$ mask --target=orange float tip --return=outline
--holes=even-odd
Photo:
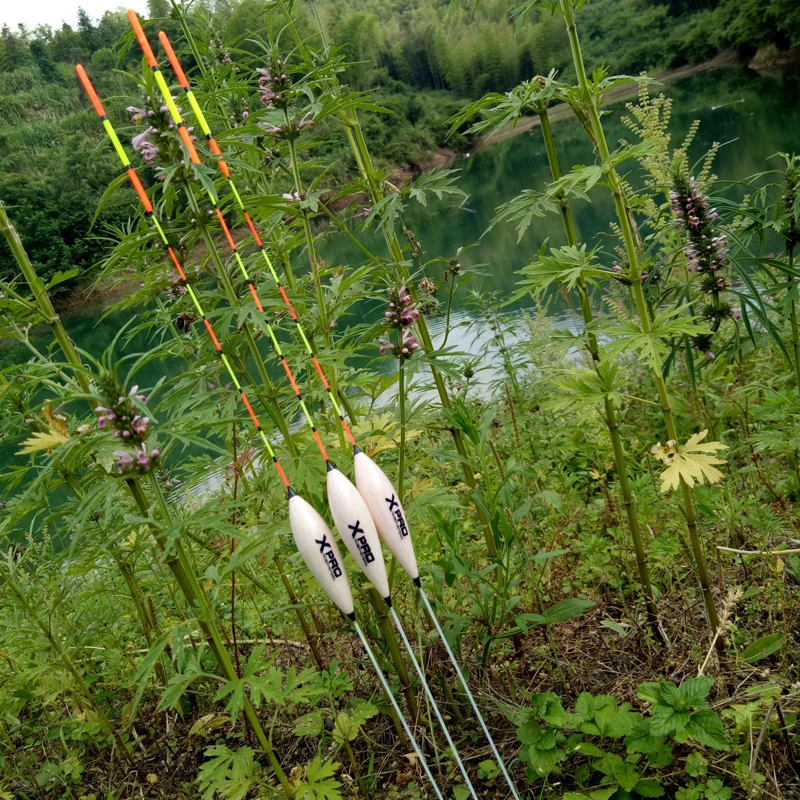
[[[158,35],[159,40],[167,56],[171,66],[182,88],[189,89],[189,83],[177,57],[165,32],[161,30]]]
[[[182,125],[178,127],[178,133],[181,140],[184,145],[188,150],[191,162],[199,165],[201,162],[190,136],[185,126]]]
[[[97,114],[101,118],[106,116],[104,108],[83,66],[79,63],[75,68],[77,75]]]
[[[128,9],[127,14],[128,18],[137,40],[145,56],[150,67],[153,68],[157,67],[157,61],[143,30],[136,13],[133,9]]]

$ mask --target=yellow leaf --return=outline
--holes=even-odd
[[[376,454],[396,448],[400,440],[400,430],[399,423],[388,414],[374,414],[371,418],[365,418],[352,428],[358,439],[360,448],[370,457],[374,457]],[[421,435],[424,431],[415,429],[406,429],[406,442],[409,442]],[[364,441],[365,436],[369,441]]]
[[[30,437],[23,441],[23,447],[16,453],[20,455],[30,454],[42,451],[49,451],[70,440],[68,436],[51,430],[47,432],[34,432]]]
[[[728,463],[713,454],[717,451],[728,448],[720,442],[699,443],[707,436],[709,431],[705,430],[693,435],[682,447],[671,442],[669,453],[664,453],[660,445],[653,449],[654,455],[669,466],[660,475],[662,482],[661,493],[680,487],[681,479],[691,488],[695,483],[702,484],[706,482],[713,484],[722,480],[724,474],[714,466]]]
[[[202,716],[194,723],[189,732],[189,736],[196,735],[204,735],[213,730],[222,727],[230,723],[231,719],[228,715],[219,715],[213,713]]]
[[[425,477],[421,478],[415,479],[411,488],[411,494],[414,499],[418,499],[421,494],[434,488],[434,485],[430,478]]]

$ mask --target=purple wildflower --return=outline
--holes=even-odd
[[[157,133],[157,131],[154,127],[150,126],[141,133],[137,135],[132,139],[131,143],[134,149],[138,151],[143,149],[146,145],[150,145],[149,138],[153,133]]]
[[[145,436],[148,430],[150,421],[148,417],[142,417],[138,415],[132,419],[131,428],[140,436]]]
[[[413,334],[408,330],[403,330],[402,337],[402,344],[383,338],[379,340],[379,351],[382,356],[388,354],[395,357],[407,359],[411,358],[416,351],[420,349],[420,346]]]
[[[133,456],[127,451],[114,451],[113,455],[118,459],[116,466],[122,473],[133,464]]]
[[[714,222],[720,218],[717,210],[711,207],[695,179],[678,172],[673,177],[673,185],[669,194],[671,207],[676,220],[676,228],[686,234],[687,241],[683,248],[683,254],[687,261],[689,271],[700,273],[699,289],[711,298],[702,311],[702,317],[711,325],[711,333],[698,335],[691,342],[692,346],[704,353],[708,362],[716,358],[710,348],[713,336],[726,319],[736,318],[730,305],[720,294],[730,288],[730,283],[721,272],[727,267],[728,244],[725,237],[716,233]]]
[[[409,290],[405,285],[398,288],[390,288],[388,292],[388,306],[389,310],[385,313],[385,318],[388,325],[392,327],[407,327],[420,318],[420,313],[410,294]]]

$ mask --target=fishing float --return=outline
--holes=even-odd
[[[379,466],[357,447],[351,436],[351,444],[354,448],[354,470],[356,486],[369,508],[381,539],[418,589],[419,593],[473,709],[514,798],[520,800],[516,788],[506,768],[481,712],[440,625],[421,582],[414,549],[406,516],[401,501],[390,480]],[[218,157],[217,163],[228,184],[245,221],[264,259],[271,276],[296,325],[300,336],[322,383],[342,424],[346,426],[346,421],[292,305],[237,189],[229,167],[204,115],[166,33],[162,30],[158,36],[165,53],[213,154]],[[407,648],[411,648],[397,619],[397,624]],[[415,668],[419,669],[416,658],[412,656]],[[141,26],[136,18],[136,25],[141,32]],[[392,607],[391,612],[395,618],[397,613]],[[141,39],[147,41],[142,30]],[[473,786],[466,779],[471,791]]]
[[[391,490],[382,502],[374,503],[379,509],[385,526],[390,516],[395,529],[408,531],[403,510],[388,478],[378,466],[358,448],[343,412],[304,331],[298,316],[276,272],[231,176],[230,170],[213,135],[166,34],[162,31],[159,38],[212,152],[218,156],[217,165],[225,177],[260,250],[286,307],[295,323],[301,339],[354,451],[354,468],[357,482],[360,475],[367,490],[356,488],[330,460],[289,366],[270,325],[266,324],[273,346],[314,435],[321,455],[326,465],[328,502],[337,530],[354,559],[372,585],[378,590],[389,609],[393,622],[399,633],[459,769],[474,800],[478,799],[468,773],[391,599],[388,579],[380,543],[381,539],[365,496],[384,494],[387,487]],[[186,127],[135,12],[129,9],[127,14],[135,35],[178,129],[186,131]],[[217,218],[258,310],[263,313],[263,305],[240,254],[219,206],[218,198],[208,191]],[[392,536],[390,550],[405,565],[416,570],[416,561],[412,546]],[[200,163],[199,154],[189,138],[191,161]]]
[[[425,759],[370,646],[356,618],[352,594],[338,546],[326,522],[312,506],[293,490],[273,448],[199,300],[159,221],[152,204],[127,155],[83,66],[77,64],[76,72],[116,152],[144,210],[147,219],[152,223],[165,247],[176,270],[214,346],[216,352],[227,371],[269,456],[288,494],[290,528],[299,553],[310,572],[325,593],[353,625],[377,674],[384,690],[438,799],[444,799]],[[191,142],[188,135],[180,137],[185,144]]]
[[[410,531],[402,504],[389,478],[377,464],[358,448],[322,369],[315,355],[296,312],[275,270],[264,245],[236,187],[229,167],[205,117],[166,33],[160,30],[158,37],[173,70],[222,173],[227,182],[245,221],[263,257],[272,278],[297,328],[306,350],[354,449],[354,471],[356,486],[366,503],[381,539],[418,589],[421,598],[443,644],[461,685],[468,698],[500,769],[515,800],[519,800],[519,796],[478,705],[439,623],[421,581]],[[157,62],[134,11],[129,10],[127,14],[152,69],[158,69]],[[390,612],[399,631],[423,686],[427,689],[427,684],[394,607],[390,605]],[[456,760],[460,760],[435,702],[427,690],[428,695],[454,753]],[[460,769],[474,798],[475,792],[464,768]],[[217,212],[229,242],[233,246],[222,215]],[[237,260],[247,280],[247,273],[237,254]],[[171,97],[170,93],[159,83],[162,93]]]
[[[160,31],[159,38],[175,75],[185,94],[219,168],[226,180],[287,310],[296,327],[305,350],[354,450],[354,470],[356,486],[368,506],[381,538],[392,554],[409,574],[418,574],[414,550],[409,538],[405,513],[390,480],[377,464],[359,449],[348,426],[344,413],[316,356],[296,311],[274,267],[257,229],[245,207],[232,176],[230,167],[226,162],[188,80],[165,32]],[[245,279],[249,281],[249,277],[229,234],[224,218],[218,213],[218,217]],[[150,48],[135,12],[129,11],[128,15],[138,39],[141,30],[140,46]],[[252,288],[255,303],[260,307],[260,302]],[[148,61],[154,70],[155,56],[152,63]]]

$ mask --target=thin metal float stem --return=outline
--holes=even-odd
[[[390,612],[403,641],[424,689],[426,696],[431,704],[462,775],[473,798],[478,799],[477,795],[445,722],[427,681],[424,673],[417,659],[398,615],[394,607],[390,607]]]
[[[447,652],[464,690],[467,695],[492,751],[515,800],[520,800],[518,793],[506,768],[473,695],[465,679],[434,612],[426,593],[421,584],[417,584],[421,597],[440,638]]]
[[[427,777],[433,788],[438,800],[444,800],[443,796],[418,745],[396,700],[369,644],[362,630],[357,621],[353,618],[352,623],[361,641],[378,676],[383,688],[391,703],[411,744],[414,751],[424,770]]]

